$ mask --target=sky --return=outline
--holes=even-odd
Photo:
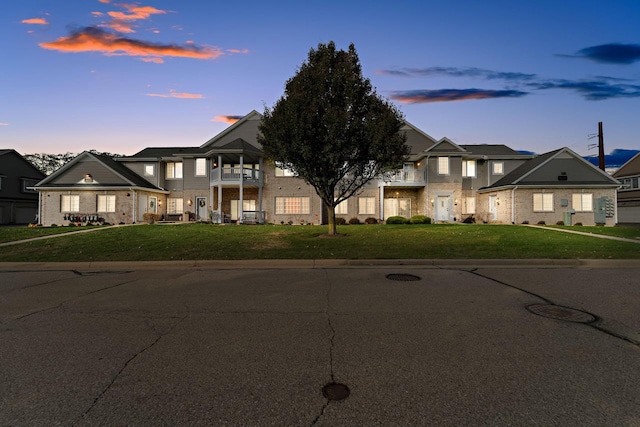
[[[306,59],[310,49],[333,40],[344,51],[353,42],[358,53],[364,74],[380,94],[397,105],[408,121],[436,139],[447,137],[459,144],[505,144],[515,149],[542,153],[566,146],[582,155],[596,155],[598,122],[603,122],[605,151],[640,149],[640,0],[421,0],[395,1],[325,0],[321,2],[246,0],[242,2],[145,0],[138,2],[110,0],[22,0],[3,3],[0,25],[0,89],[0,148],[12,148],[23,154],[77,152],[91,149],[130,156],[146,147],[199,146],[229,126],[235,118],[270,107],[282,96],[285,83]]]

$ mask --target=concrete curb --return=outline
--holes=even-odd
[[[0,262],[0,271],[89,270],[146,270],[191,269],[199,270],[204,269],[296,269],[387,268],[391,267],[402,268],[456,268],[461,269],[484,268],[634,268],[640,268],[640,260],[635,259],[629,260],[613,259],[609,260],[591,259],[410,259],[384,259],[362,260],[336,259],[311,259],[307,260],[289,259],[277,259],[273,260],[201,260],[179,261],[158,261],[72,262]]]

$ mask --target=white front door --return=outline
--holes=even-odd
[[[148,212],[147,200],[147,196],[142,194],[138,196],[138,200],[137,215],[138,216],[137,221],[143,221],[144,219],[143,215],[147,212]]]
[[[495,220],[497,215],[497,196],[495,195],[490,195],[489,198],[489,206],[490,220]]]
[[[444,196],[438,195],[436,202],[436,221],[450,221],[450,196]]]
[[[207,213],[206,198],[204,197],[197,197],[195,198],[196,208],[196,220],[203,220],[207,219]]]

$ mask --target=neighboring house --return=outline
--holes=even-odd
[[[60,224],[71,214],[103,216],[109,222],[140,222],[148,211],[169,220],[211,220],[215,222],[302,223],[321,224],[327,222],[327,213],[314,189],[293,173],[266,160],[257,139],[258,129],[262,116],[253,111],[199,147],[163,147],[147,148],[131,156],[111,159],[84,153],[37,185],[36,189],[42,192],[43,225]],[[543,220],[554,223],[565,218],[564,212],[573,208],[580,212],[574,217],[586,225],[599,222],[593,211],[588,215],[590,199],[593,207],[602,197],[614,200],[618,182],[566,149],[537,157],[521,154],[504,145],[458,145],[446,138],[436,140],[408,122],[402,128],[411,152],[401,169],[368,183],[358,194],[336,206],[336,217],[381,220],[398,215],[406,217],[422,214],[441,222],[458,222],[470,218],[486,222],[520,223]],[[517,210],[505,208],[517,196]],[[539,193],[544,193],[542,207],[538,206]],[[615,223],[613,216],[603,221],[609,225]],[[88,174],[95,182],[83,181]],[[110,210],[104,212],[106,199]],[[554,200],[549,211],[549,197]]]
[[[640,152],[618,169],[613,176],[623,183],[618,192],[617,206],[618,210],[618,223],[639,224],[640,222]]]
[[[153,212],[170,192],[160,188],[140,176],[124,165],[107,156],[83,152],[33,187],[40,193],[40,215],[42,226],[65,225],[71,222],[90,223],[107,223],[114,224],[135,222],[141,218],[140,212],[148,211],[150,205]]]
[[[489,207],[487,220],[502,223],[527,223],[535,224],[543,220],[546,224],[555,224],[561,221],[566,225],[580,223],[584,225],[613,225],[617,224],[616,211],[616,189],[621,185],[616,179],[596,167],[568,148],[562,148],[536,157],[524,163],[494,183],[478,190],[478,200],[481,205]]]
[[[0,149],[0,224],[24,224],[37,222],[38,200],[38,193],[30,188],[45,177],[45,175],[13,149]]]

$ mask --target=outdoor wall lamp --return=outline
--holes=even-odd
[[[454,201],[454,205],[456,205],[457,206],[459,201],[457,200],[459,199],[455,199]]]
[[[434,199],[431,199],[430,202],[433,207],[434,204]]]
[[[190,198],[188,201],[188,205],[191,206],[193,202],[192,201]]]

